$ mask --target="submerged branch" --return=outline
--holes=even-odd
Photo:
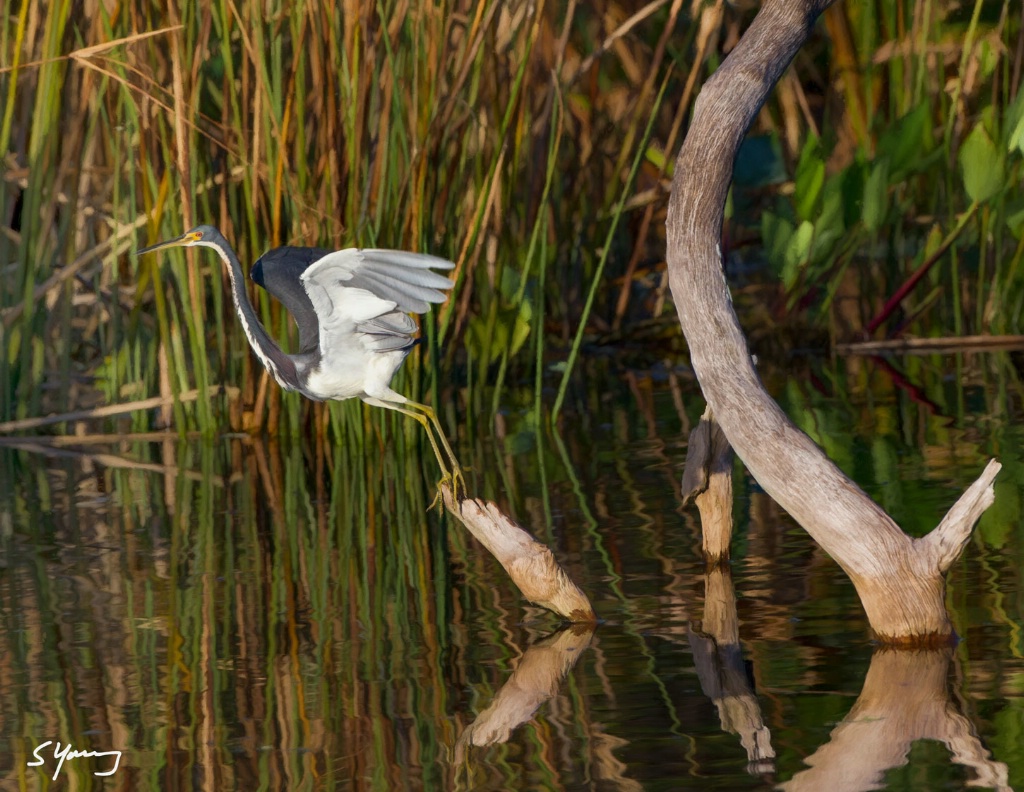
[[[176,396],[159,396],[125,403],[102,405],[93,408],[45,416],[39,416],[0,423],[0,435],[54,424],[108,417],[170,405],[176,403],[187,403],[201,398],[227,394],[230,399],[237,399],[240,393],[238,387],[217,385],[203,390],[194,389],[180,393]]]
[[[450,513],[464,524],[467,528],[501,564],[526,598],[574,623],[592,623],[596,621],[596,615],[587,597],[560,566],[549,548],[538,542],[528,533],[501,511],[495,503],[467,497],[460,502],[454,500],[450,486],[444,484],[442,491],[445,505]]]
[[[690,434],[685,467],[681,486],[684,506],[694,500],[701,515],[702,547],[705,563],[710,566],[729,560],[729,549],[732,533],[732,517],[733,499],[732,476],[733,452],[722,430],[714,418],[710,406],[705,409],[698,425]]]

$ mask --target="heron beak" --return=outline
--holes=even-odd
[[[151,246],[136,251],[136,255],[140,255],[161,249],[176,246],[183,246],[188,245],[195,241],[200,237],[194,232],[188,232],[173,239],[157,243]]]

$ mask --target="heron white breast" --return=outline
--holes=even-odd
[[[408,350],[398,350],[385,353],[369,352],[358,345],[333,349],[321,354],[320,365],[309,372],[304,383],[304,389],[310,397],[322,400],[342,400],[369,395],[378,395],[389,390],[390,381],[406,356]]]

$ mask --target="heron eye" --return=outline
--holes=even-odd
[[[203,232],[199,231],[194,232],[195,239],[201,239],[203,236]]]

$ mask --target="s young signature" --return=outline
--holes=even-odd
[[[118,769],[122,751],[109,751],[103,752],[74,750],[70,743],[62,747],[61,742],[57,741],[53,750],[53,756],[58,762],[51,780],[56,781],[65,761],[80,758],[93,757],[97,758],[110,756],[114,756],[112,769],[104,771],[94,771],[94,776],[109,776],[114,774]],[[33,752],[34,760],[27,763],[28,767],[36,767],[44,765],[46,760],[41,752],[53,743],[53,741],[46,741],[35,748]]]

